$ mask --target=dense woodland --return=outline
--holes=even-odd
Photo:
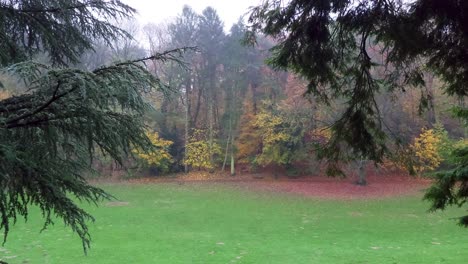
[[[83,53],[75,67],[81,69],[92,70],[113,62],[143,58],[162,50],[173,50],[181,47],[194,48],[185,51],[179,61],[167,62],[147,62],[146,67],[169,89],[145,93],[144,98],[152,108],[146,116],[147,134],[159,150],[152,154],[144,154],[135,148],[124,164],[119,165],[104,156],[94,162],[96,168],[103,176],[120,171],[130,172],[132,176],[155,176],[192,170],[219,171],[229,171],[232,176],[237,173],[258,172],[270,168],[279,169],[290,176],[317,174],[324,160],[319,160],[321,145],[326,145],[331,135],[330,128],[344,111],[340,98],[331,105],[322,104],[317,98],[307,93],[307,81],[294,73],[276,69],[268,64],[272,48],[276,43],[274,38],[260,36],[255,46],[245,42],[248,29],[242,18],[226,32],[224,23],[213,8],[208,7],[199,15],[187,5],[176,18],[164,24],[139,25],[135,20],[127,20],[122,26],[132,37],[123,37],[113,40],[110,44],[104,40],[94,42],[94,50]],[[391,136],[389,142],[401,142],[399,146],[393,145],[396,155],[387,159],[379,168],[391,170],[408,168],[408,161],[418,173],[438,168],[443,162],[442,153],[429,153],[439,142],[450,140],[454,144],[465,137],[466,131],[459,120],[453,117],[451,110],[454,105],[464,105],[464,100],[447,96],[443,91],[443,82],[428,71],[422,76],[427,85],[424,89],[411,89],[379,93],[376,97],[385,131]],[[351,166],[347,169],[362,168],[368,163],[365,157],[350,156]],[[383,64],[381,48],[376,44],[368,48],[372,59]],[[2,98],[23,90],[20,82],[8,87],[17,87],[2,92]],[[13,77],[3,74],[1,80],[16,83]],[[377,78],[384,73],[384,67],[371,73]],[[428,148],[428,139],[437,141]],[[416,146],[422,141],[424,146]]]
[[[103,158],[96,165],[103,175],[129,168],[133,176],[154,176],[193,170],[226,171],[233,175],[237,173],[259,172],[269,168],[279,169],[290,176],[317,174],[325,161],[316,158],[320,153],[320,146],[326,144],[331,135],[330,128],[343,112],[345,99],[339,99],[331,105],[324,104],[311,94],[307,94],[307,81],[298,75],[271,67],[267,62],[276,39],[260,36],[255,46],[246,44],[245,39],[248,28],[242,20],[231,26],[229,33],[224,31],[225,25],[214,9],[209,7],[198,15],[187,5],[174,20],[161,25],[150,24],[142,26],[131,20],[124,23],[124,29],[135,37],[128,39],[118,39],[109,46],[103,42],[95,44],[95,51],[86,53],[77,67],[91,69],[115,61],[140,58],[161,50],[169,50],[181,47],[194,47],[182,55],[183,65],[177,62],[148,64],[149,70],[171,89],[164,91],[147,93],[144,97],[153,108],[146,117],[147,131],[159,151],[152,155],[138,154],[138,150],[134,150],[135,157],[129,159],[125,166],[118,166]],[[382,91],[375,97],[389,143],[400,142],[392,145],[395,154],[377,167],[384,170],[407,169],[409,165],[419,174],[438,168],[443,164],[441,141],[453,144],[464,138],[466,132],[460,120],[453,117],[451,110],[453,106],[464,104],[464,100],[450,97],[443,92],[444,83],[427,70],[423,77],[427,85],[420,89],[403,89],[399,91]],[[364,158],[349,154],[348,160],[352,161],[347,169],[362,168],[371,163]],[[380,46],[376,44],[368,48],[373,60],[384,64]],[[371,73],[377,78],[383,75],[384,67]],[[431,154],[431,146],[439,149]]]

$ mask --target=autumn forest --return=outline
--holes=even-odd
[[[173,22],[158,25],[150,24],[143,26],[134,21],[127,21],[125,29],[141,39],[120,40],[115,42],[113,48],[106,47],[104,43],[96,43],[96,51],[85,55],[80,66],[91,69],[111,61],[135,59],[162,50],[169,50],[181,47],[187,48],[178,62],[162,63],[149,63],[148,68],[170,89],[148,93],[144,96],[152,108],[146,118],[148,127],[147,133],[159,151],[150,155],[134,151],[136,159],[127,162],[135,175],[156,176],[187,171],[225,171],[233,175],[246,172],[253,173],[270,168],[279,169],[291,176],[310,175],[325,168],[326,160],[320,159],[320,145],[326,145],[331,136],[331,127],[344,111],[344,97],[328,104],[308,92],[307,80],[291,72],[276,69],[267,63],[276,40],[269,37],[259,37],[255,45],[249,45],[245,39],[248,28],[241,20],[225,32],[223,22],[214,9],[208,7],[199,15],[187,5]],[[379,167],[386,170],[408,170],[408,164],[418,174],[434,170],[443,164],[443,151],[455,144],[462,144],[466,132],[459,119],[453,117],[452,106],[463,105],[464,101],[444,94],[442,81],[428,71],[422,76],[427,86],[420,89],[382,90],[375,98],[384,128],[387,133],[395,155],[387,157]],[[384,63],[379,45],[368,47],[374,63]],[[115,170],[115,166],[103,159],[96,164],[102,171]],[[347,158],[356,163],[373,164],[365,158],[351,155]],[[382,67],[371,73],[378,79],[386,69]]]

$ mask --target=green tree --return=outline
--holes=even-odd
[[[87,225],[87,220],[93,220],[92,216],[79,207],[73,198],[93,203],[111,196],[100,189],[89,185],[82,176],[91,172],[92,159],[97,150],[120,163],[136,148],[142,151],[152,151],[151,142],[145,134],[143,115],[148,107],[141,96],[143,92],[156,88],[162,88],[159,79],[151,75],[140,63],[145,60],[163,60],[174,59],[174,54],[167,53],[157,54],[143,59],[118,63],[88,71],[80,70],[69,66],[79,62],[79,58],[84,51],[91,49],[95,39],[103,39],[107,44],[129,35],[125,32],[107,21],[116,19],[129,18],[135,10],[119,1],[43,0],[33,1],[14,0],[0,2],[0,67],[5,71],[21,80],[27,88],[27,92],[0,100],[0,208],[0,227],[3,231],[5,242],[12,223],[19,217],[27,218],[29,206],[37,206],[42,212],[45,219],[44,228],[53,223],[52,219],[56,216],[80,236],[85,252],[89,246],[90,238]],[[47,54],[50,66],[30,60],[39,54]]]
[[[181,89],[180,90],[182,95],[181,100],[183,103],[184,109],[184,168],[184,172],[188,174],[189,166],[186,161],[188,158],[188,146],[190,138],[190,130],[196,121],[192,120],[192,109],[193,105],[191,96],[195,91],[198,87],[198,93],[201,94],[201,88],[196,86],[195,78],[196,70],[194,67],[197,64],[194,62],[195,54],[194,52],[184,53],[184,60],[190,63],[189,69],[182,69],[179,67],[176,68],[172,67],[171,69],[174,74]],[[177,17],[175,22],[169,25],[169,30],[171,38],[170,42],[174,47],[183,46],[190,46],[195,44],[198,38],[199,16],[188,6],[184,6],[181,14]]]
[[[222,87],[224,90],[225,99],[223,121],[225,138],[226,138],[224,162],[222,168],[223,172],[230,155],[230,172],[232,176],[235,175],[235,151],[235,139],[239,132],[239,123],[242,111],[242,100],[238,99],[243,95],[245,96],[248,86],[249,78],[248,74],[251,67],[250,59],[255,51],[252,47],[245,47],[241,42],[246,31],[246,25],[240,20],[231,27],[230,33],[226,38],[224,45],[222,54],[223,68],[223,77]],[[249,110],[243,108],[244,112]],[[246,114],[253,114],[252,112]],[[250,106],[250,110],[253,110]]]
[[[223,23],[220,19],[215,9],[208,7],[202,11],[202,15],[200,16],[199,31],[199,37],[197,45],[201,51],[202,55],[202,74],[203,86],[205,89],[205,101],[207,105],[207,111],[208,135],[210,163],[214,165],[214,136],[215,124],[218,119],[217,113],[219,112],[217,103],[218,101],[216,90],[218,88],[217,69],[220,63],[220,54],[225,35],[223,29]]]
[[[310,147],[305,141],[305,135],[311,129],[310,116],[301,113],[290,109],[288,105],[279,106],[271,101],[265,100],[260,107],[259,113],[255,117],[255,126],[261,136],[261,146],[262,150],[260,154],[256,156],[256,162],[261,165],[275,164],[285,167],[289,173],[293,174],[297,172],[294,167],[294,162],[303,161],[307,158]]]
[[[389,0],[364,0],[360,1],[338,0],[322,1],[292,0],[286,4],[279,0],[265,0],[262,5],[253,8],[249,20],[252,27],[252,33],[260,32],[278,39],[278,44],[272,49],[273,55],[270,61],[277,68],[293,70],[309,80],[308,90],[326,104],[338,99],[346,101],[346,109],[332,127],[332,137],[322,153],[335,166],[342,160],[349,160],[346,149],[352,149],[354,153],[380,163],[389,152],[387,147],[388,139],[375,98],[380,91],[398,92],[409,88],[425,87],[424,72],[428,70],[432,72],[445,83],[445,92],[452,96],[464,98],[468,92],[468,42],[467,19],[468,2],[455,0],[440,1],[436,0],[415,0],[411,1]],[[453,170],[438,174],[438,180],[425,197],[433,202],[433,209],[442,209],[449,205],[463,205],[468,199],[468,155],[468,149],[463,148],[453,153],[459,158]],[[431,96],[422,89],[421,106],[426,107],[431,105]],[[468,120],[468,110],[461,105],[455,114],[464,120]],[[381,61],[376,60],[368,54],[372,51],[379,50]],[[463,225],[468,226],[468,216],[460,219]],[[253,40],[254,34],[248,34],[247,38]],[[377,76],[373,72],[380,71],[384,73]]]

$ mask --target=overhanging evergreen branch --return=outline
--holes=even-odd
[[[24,63],[10,66],[9,71],[14,74],[16,69],[21,76],[27,76],[28,71],[34,72],[34,77],[23,81],[35,87],[29,93],[5,99],[0,102],[0,145],[0,184],[3,188],[0,192],[0,227],[3,231],[5,241],[11,226],[19,216],[26,218],[29,206],[36,205],[41,209],[45,222],[44,228],[51,224],[54,217],[61,219],[76,232],[82,241],[84,250],[88,250],[90,239],[86,222],[94,219],[76,205],[72,198],[94,203],[110,197],[107,193],[88,184],[82,176],[90,171],[92,158],[97,149],[120,163],[131,154],[131,149],[137,148],[143,151],[152,151],[152,146],[145,133],[143,116],[148,107],[142,96],[146,91],[166,88],[159,79],[148,72],[142,64],[149,60],[173,61],[182,63],[178,56],[185,48],[160,53],[144,58],[103,67],[90,72],[73,69],[46,69],[32,62],[29,66]]]

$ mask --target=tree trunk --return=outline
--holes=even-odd
[[[190,101],[188,90],[190,88],[186,87],[185,96],[185,135],[184,162],[184,172],[187,173],[189,172],[188,165],[186,162],[188,157],[188,153],[189,135],[189,125],[190,121],[189,104],[189,99]]]
[[[361,158],[358,162],[358,182],[357,180],[356,184],[363,186],[367,185],[366,177],[365,166],[365,161],[363,157],[361,157]]]
[[[433,124],[437,124],[440,122],[440,118],[436,103],[436,98],[434,88],[433,86],[434,82],[434,76],[431,75],[427,77],[426,86],[429,92],[431,109],[430,108],[428,112],[430,116],[432,114],[432,118],[430,117],[429,116],[429,121],[433,123]]]
[[[214,79],[213,72],[210,77],[210,81],[208,95],[207,93],[208,103],[208,112],[209,132],[209,161],[211,166],[215,165],[214,164],[213,152],[214,134],[214,104],[213,92],[214,88]],[[214,168],[210,168],[210,173],[214,173]]]
[[[230,102],[229,107],[229,112],[230,110],[229,117],[229,129],[228,146],[230,143],[230,175],[233,176],[235,175],[235,170],[234,149],[234,130],[233,126],[234,118],[237,118],[237,115],[234,115],[235,111],[234,110],[236,103],[236,96],[234,90],[234,85],[231,86],[230,94],[231,100],[227,101]],[[228,153],[226,152],[229,150],[226,150],[225,163],[227,158]]]
[[[227,139],[225,152],[224,159],[222,167],[222,171],[224,172],[227,161],[228,155],[229,147],[231,140],[232,130],[232,126],[231,115],[230,114],[229,120],[229,124],[228,137]]]
[[[197,104],[195,110],[193,121],[193,126],[196,127],[197,127],[197,123],[198,117],[200,110],[202,94],[203,94],[203,90],[201,85],[201,81],[199,79],[198,81],[198,86],[197,100]]]
[[[466,119],[463,119],[459,118],[461,126],[465,129],[463,130],[464,134],[464,138],[465,140],[468,136],[468,128]],[[463,96],[462,96],[458,98],[458,104],[460,108],[465,109],[465,100]]]
[[[235,176],[235,165],[234,152],[232,146],[231,148],[231,171],[230,175],[233,176]]]

